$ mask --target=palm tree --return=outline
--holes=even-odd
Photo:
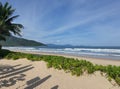
[[[23,30],[23,25],[21,24],[13,23],[13,20],[17,18],[18,17],[20,16],[18,15],[13,16],[14,11],[15,13],[15,9],[13,9],[11,5],[10,6],[8,2],[6,2],[3,6],[1,2],[0,1],[0,40],[6,41],[6,36],[11,36],[12,33],[16,35],[21,36],[20,34],[21,30],[22,28]]]

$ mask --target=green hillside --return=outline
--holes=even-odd
[[[5,41],[0,41],[0,44],[3,46],[45,46],[45,44],[31,40],[23,39],[25,38],[19,38],[12,36],[10,37],[6,37],[7,40],[4,42]]]

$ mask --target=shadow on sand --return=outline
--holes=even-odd
[[[57,85],[51,88],[52,89],[58,89],[59,86]]]
[[[23,73],[28,71],[29,70],[33,69],[34,67],[31,66],[33,65],[29,65],[20,67],[22,65],[20,64],[18,65],[13,66],[7,65],[0,65],[0,88],[4,87],[8,87],[13,85],[16,84],[17,81],[24,81],[25,80],[25,76],[27,75],[23,74]],[[20,68],[15,68],[18,67]]]
[[[46,76],[45,78],[41,79],[38,77],[36,77],[26,82],[27,86],[27,87],[23,89],[32,89],[38,86],[47,80],[52,76],[50,75]]]

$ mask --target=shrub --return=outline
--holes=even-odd
[[[119,86],[120,84],[120,66],[114,66],[110,65],[106,66],[100,65],[95,65],[90,62],[85,60],[81,60],[70,58],[68,58],[60,56],[43,55],[39,55],[31,54],[16,52],[12,52],[8,50],[0,50],[0,56],[8,59],[13,59],[15,60],[21,58],[27,58],[29,60],[34,61],[38,61],[42,60],[46,62],[47,62],[47,67],[49,68],[54,67],[56,69],[60,70],[62,69],[67,72],[71,72],[72,75],[80,76],[81,75],[85,72],[88,72],[86,73],[91,74],[95,72],[96,71],[100,71],[101,73],[105,73],[109,81],[111,81],[111,79],[114,79]]]

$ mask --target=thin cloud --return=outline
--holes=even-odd
[[[62,26],[62,27],[53,30],[53,31],[48,33],[46,36],[54,35],[54,34],[59,34],[59,33],[62,33],[66,31],[69,31],[70,29],[77,27],[77,26],[84,25],[84,24],[87,24],[93,21],[98,20],[102,18],[102,19],[112,15],[112,13],[116,13],[119,10],[119,8],[112,8],[111,6],[110,8],[109,7],[106,7],[106,8],[102,8],[99,11],[101,11],[101,12],[96,11],[96,13],[95,12],[93,14],[87,17],[87,18],[76,22],[73,22],[71,21],[72,23],[67,24],[65,26]],[[103,10],[105,10],[104,12]],[[107,9],[106,9],[107,8]],[[108,9],[109,8],[109,9]],[[106,9],[106,10],[105,9]],[[89,13],[88,14],[89,14]]]
[[[80,44],[85,45],[83,44],[93,45],[91,44],[97,45],[101,44],[106,45],[111,43],[113,45],[120,45],[120,42],[115,38],[120,38],[120,30],[119,32],[120,27],[118,26],[120,22],[120,1],[118,0],[113,1],[113,0],[64,0],[13,0],[1,0],[2,2],[9,1],[16,9],[16,14],[18,14],[21,16],[15,21],[21,23],[26,27],[23,31],[23,37],[47,43],[56,43],[60,40],[59,44],[60,43],[69,44],[75,44],[79,45]],[[111,31],[108,33],[106,32]]]

